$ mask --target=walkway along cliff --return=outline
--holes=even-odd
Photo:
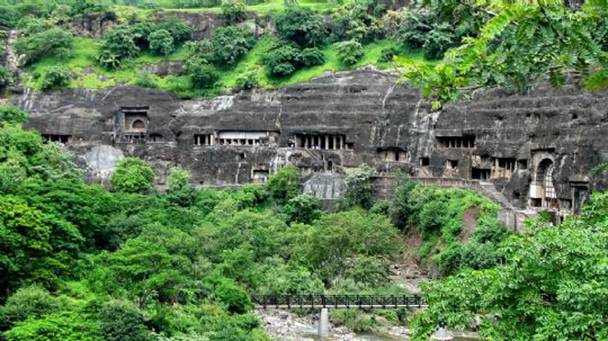
[[[448,179],[467,182],[510,210],[549,210],[557,220],[577,212],[591,191],[606,188],[606,175],[594,174],[593,169],[608,160],[608,92],[589,93],[571,84],[556,90],[548,85],[539,85],[526,94],[511,94],[498,90],[480,93],[471,100],[447,105],[441,111],[434,111],[418,90],[399,83],[394,75],[369,69],[322,76],[309,82],[274,91],[254,90],[203,100],[179,100],[170,94],[159,90],[130,87],[118,87],[95,91],[78,89],[43,94],[27,91],[12,101],[32,113],[28,126],[40,131],[46,139],[66,144],[87,167],[90,181],[103,181],[115,160],[125,155],[141,157],[152,163],[159,175],[158,184],[162,186],[169,168],[177,164],[189,170],[196,184],[208,186],[235,186],[255,182],[263,182],[283,164],[292,163],[300,169],[306,190],[326,199],[335,199],[343,192],[343,175],[351,168],[366,163],[374,167],[380,176],[390,179],[399,171],[421,179]],[[378,180],[379,192],[391,190],[384,180]]]

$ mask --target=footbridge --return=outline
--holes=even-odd
[[[322,338],[329,337],[329,314],[328,309],[369,309],[373,308],[386,309],[418,309],[427,308],[428,305],[421,296],[413,295],[334,295],[312,294],[305,294],[301,295],[252,295],[251,298],[257,309],[320,309],[317,335]],[[443,340],[451,340],[451,338],[447,338]]]
[[[371,308],[390,309],[406,308],[415,309],[426,308],[428,306],[422,297],[415,295],[412,296],[404,295],[397,296],[391,295],[320,295],[252,295],[252,300],[257,308],[266,309],[293,309],[297,308],[310,309],[321,309],[325,308],[340,309],[367,309]]]

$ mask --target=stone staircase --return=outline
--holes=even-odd
[[[482,194],[483,194],[499,204],[503,207],[510,210],[519,210],[514,206],[513,206],[509,200],[500,192],[499,193],[493,183],[481,181],[479,182]]]

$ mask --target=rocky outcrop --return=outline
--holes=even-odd
[[[45,94],[28,92],[13,101],[33,113],[29,125],[45,134],[70,136],[70,144],[83,153],[96,146],[111,145],[126,154],[142,157],[155,164],[162,183],[169,166],[179,164],[191,171],[193,181],[200,185],[229,186],[264,180],[280,166],[287,163],[295,164],[306,178],[321,174],[340,176],[349,168],[365,163],[374,166],[380,175],[401,171],[416,177],[465,179],[491,183],[499,194],[516,207],[539,206],[549,209],[575,212],[591,190],[605,187],[605,177],[592,174],[591,169],[608,160],[608,92],[588,93],[572,84],[556,90],[543,84],[524,95],[495,91],[480,93],[472,100],[445,106],[443,110],[434,112],[418,91],[398,82],[395,75],[369,70],[324,75],[310,82],[272,91],[253,90],[210,99],[182,101],[161,90],[120,87],[96,91],[74,90]],[[318,178],[309,184],[311,192],[336,193],[327,178]]]
[[[85,15],[76,17],[71,21],[71,31],[76,35],[87,38],[101,38],[117,24],[117,20],[114,15],[102,14],[93,14],[89,15]]]

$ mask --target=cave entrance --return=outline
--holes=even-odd
[[[535,178],[531,186],[531,191],[530,195],[531,199],[540,199],[541,207],[546,208],[558,208],[559,205],[553,181],[554,163],[551,159],[546,158],[546,159],[541,160],[536,169],[534,176]],[[535,200],[535,208],[538,203],[538,200]]]

